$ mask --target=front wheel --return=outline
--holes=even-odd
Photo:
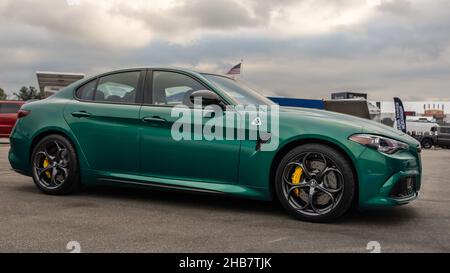
[[[276,194],[281,203],[286,210],[295,217],[301,220],[315,222],[328,222],[336,219],[341,216],[349,210],[352,204],[355,194],[355,186],[356,180],[349,161],[339,152],[328,146],[320,144],[305,144],[294,149],[284,156],[277,168],[275,183]]]
[[[59,195],[68,194],[77,191],[80,186],[78,167],[78,162],[75,149],[69,140],[62,136],[58,135],[50,135],[43,138],[35,147],[31,156],[32,168],[32,173],[33,179],[37,187],[46,194]]]

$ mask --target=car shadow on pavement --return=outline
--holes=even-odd
[[[127,201],[137,203],[145,203],[150,204],[155,203],[159,205],[169,205],[172,207],[180,206],[179,207],[208,210],[212,210],[250,212],[265,214],[280,215],[284,213],[282,207],[275,202],[268,202],[256,200],[243,199],[219,195],[212,195],[172,190],[164,190],[142,189],[105,186],[90,186],[84,188],[78,193],[65,196],[59,196],[59,198],[79,199],[88,198],[91,204],[95,198],[97,203],[104,199],[122,201]],[[42,194],[34,185],[32,181],[29,185],[16,186],[16,190],[24,193],[35,194]]]
[[[170,190],[139,189],[102,186],[85,188],[81,194],[92,196],[93,195],[97,196],[98,195],[105,196],[116,199],[126,199],[134,201],[151,202],[156,202],[160,204],[163,204],[209,210],[235,211],[246,212],[254,212],[258,213],[276,215],[283,209],[274,202],[268,202],[256,200],[243,199],[227,196],[206,194],[182,191]]]
[[[282,217],[288,220],[297,221],[286,213],[277,200],[271,202],[236,198],[227,196],[201,194],[188,192],[170,191],[147,189],[142,189],[102,186],[93,186],[84,188],[78,193],[73,195],[57,197],[60,198],[78,199],[73,204],[80,207],[80,200],[84,197],[90,198],[85,202],[90,204],[101,201],[102,199],[126,201],[150,204],[166,205],[172,207],[179,207],[203,210],[228,212],[251,213],[255,215],[265,215],[273,217]],[[331,224],[344,225],[350,224],[355,225],[397,225],[412,221],[418,216],[414,207],[402,206],[392,208],[362,211],[353,209],[345,215]],[[31,182],[30,185],[17,187],[17,191],[33,194],[42,194]],[[92,201],[93,197],[97,201]]]

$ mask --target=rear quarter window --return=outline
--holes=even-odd
[[[96,89],[95,94],[94,101],[98,102],[123,103],[135,103],[135,98],[139,83],[141,71],[133,71],[131,72],[122,72],[109,75],[100,78]]]
[[[81,100],[89,101],[93,100],[94,96],[94,92],[96,87],[97,80],[93,80],[85,84],[79,88],[77,89],[75,97]]]

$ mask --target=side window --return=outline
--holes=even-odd
[[[134,72],[129,72],[119,73],[102,77],[99,80],[95,94],[94,101],[103,102],[126,103],[135,103],[136,92],[139,84],[140,71],[136,71]]]
[[[21,106],[16,104],[0,104],[0,113],[3,114],[13,114],[18,112]]]
[[[191,106],[192,104],[189,98],[193,91],[202,90],[206,88],[197,81],[190,77],[179,73],[162,71],[153,71],[153,104],[160,105],[176,105],[183,104]]]
[[[97,80],[92,80],[94,81],[91,81],[79,88],[76,92],[76,96],[78,99],[85,100],[89,100],[87,101],[93,100],[94,94],[95,89]]]

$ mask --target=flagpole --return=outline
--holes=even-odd
[[[242,80],[243,77],[243,59],[241,59],[241,67],[240,74]]]

